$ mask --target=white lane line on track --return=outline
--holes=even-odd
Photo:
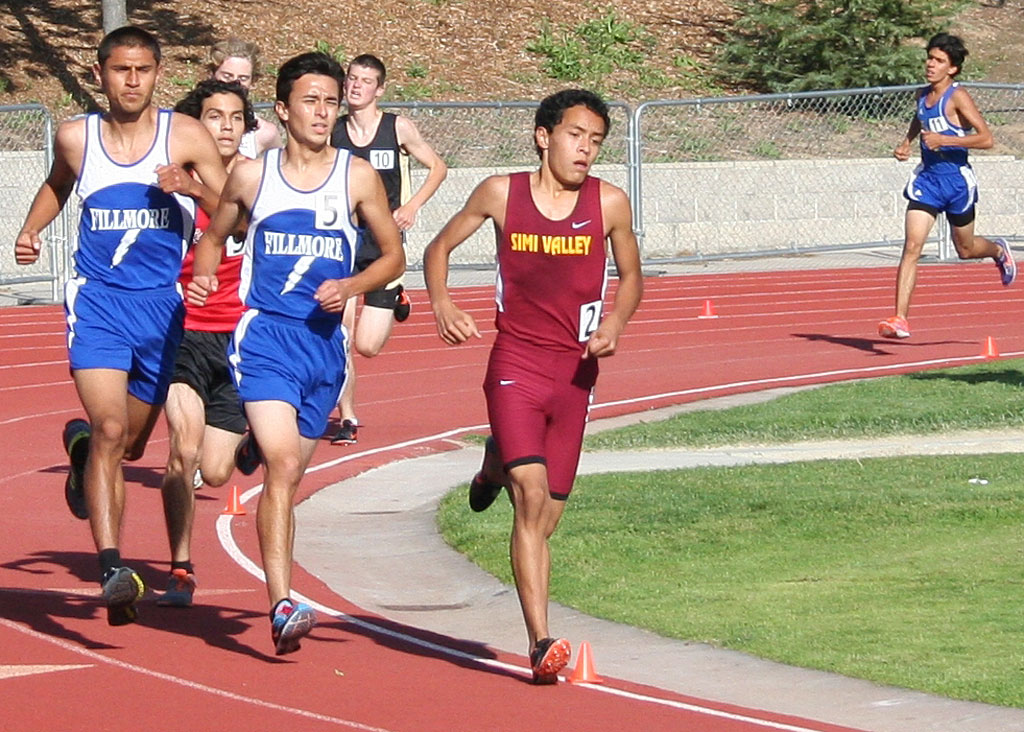
[[[79,407],[68,409],[53,410],[45,412],[36,412],[32,414],[20,416],[4,420],[0,420],[0,426],[4,426],[32,419],[43,418],[57,415],[81,413],[83,410]]]
[[[65,365],[68,363],[66,358],[61,358],[63,359],[53,361],[27,362],[0,366],[0,369],[5,370],[9,370],[42,366]]]
[[[931,366],[988,360],[983,356],[973,356],[944,358],[860,368],[842,369],[797,375],[748,380],[667,392],[646,396],[601,403],[593,406],[592,411],[596,409],[633,404],[680,396],[711,393],[745,386],[761,386],[766,387],[812,379],[836,376],[850,376],[874,374],[910,367]],[[1004,358],[1024,355],[1024,351],[1001,354]]]
[[[437,653],[527,677],[533,672],[528,668],[482,657],[463,651],[435,643],[357,618],[318,602],[298,592],[293,592],[294,597],[308,604],[318,611],[371,632],[427,649]],[[664,706],[680,710],[786,732],[820,732],[820,728],[798,726],[654,696],[603,686],[585,685],[588,689],[638,701]],[[398,443],[351,454],[308,468],[307,473],[315,472],[370,455],[448,438],[461,433],[486,428],[488,425],[472,425]],[[240,549],[232,533],[233,515],[221,514],[216,523],[218,539],[231,560],[260,581],[265,583],[265,575],[258,565]],[[245,491],[238,500],[243,504],[262,491],[262,483]],[[645,401],[648,397],[639,397],[631,402]]]
[[[5,618],[0,618],[0,624],[34,638],[52,643],[61,648],[97,661],[128,671],[185,687],[197,691],[208,693],[219,697],[318,721],[370,732],[394,732],[388,729],[364,724],[354,721],[321,714],[298,708],[278,704],[260,699],[239,694],[109,657],[78,645],[28,628]]]
[[[14,392],[26,389],[44,388],[48,388],[56,386],[73,385],[74,383],[72,379],[65,379],[61,380],[40,383],[6,386],[0,386],[0,392],[10,391]]]

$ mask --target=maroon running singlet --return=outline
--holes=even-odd
[[[569,217],[555,222],[545,217],[535,208],[530,189],[530,172],[510,175],[504,228],[498,249],[497,312],[496,324],[500,335],[508,335],[550,349],[581,353],[582,347],[599,323],[606,282],[606,258],[604,228],[600,202],[600,180],[588,175],[580,189],[576,206]]]
[[[581,359],[585,343],[600,321],[606,282],[606,256],[599,179],[588,176],[581,187],[574,210],[569,217],[555,222],[543,216],[533,203],[529,173],[511,174],[504,229],[498,247],[497,318],[498,335],[490,356],[484,386],[491,427],[506,469],[529,463],[546,464],[550,494],[558,500],[568,498],[575,477],[588,409],[598,371],[597,358]]]

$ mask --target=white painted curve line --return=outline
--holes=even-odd
[[[955,357],[860,368],[844,369],[761,379],[755,379],[661,393],[651,395],[595,404],[591,407],[591,411],[603,408],[633,404],[673,397],[697,394],[707,394],[739,387],[756,386],[766,387],[824,377],[867,375],[911,367],[936,366],[989,360],[979,354],[978,356]],[[1024,352],[1001,353],[1002,358],[1021,356]]]
[[[357,618],[346,613],[318,602],[298,592],[292,595],[320,612],[374,633],[427,649],[439,654],[528,677],[532,676],[532,671],[524,667],[486,658],[435,643]],[[719,710],[703,706],[596,685],[583,685],[588,689],[638,701],[655,704],[708,716],[721,718],[785,732],[820,732],[819,728],[797,726]],[[220,514],[216,523],[217,535],[222,547],[232,561],[261,582],[265,582],[265,574],[256,563],[241,551],[232,534],[233,515]],[[307,469],[307,474],[362,457],[447,438],[457,434],[484,428],[489,425],[475,425],[450,430],[433,435],[351,454]],[[262,483],[244,492],[238,500],[243,504],[262,491]]]
[[[34,419],[44,418],[59,415],[82,413],[84,410],[77,405],[73,408],[69,408],[23,415],[9,419],[4,420],[0,420],[0,426],[4,426]]]
[[[70,642],[41,633],[4,618],[0,618],[0,624],[35,638],[49,642],[61,648],[86,657],[124,670],[223,698],[321,722],[325,722],[366,732],[394,732],[388,729],[363,724],[352,720],[348,720],[279,704],[217,688],[211,686],[108,657]]]

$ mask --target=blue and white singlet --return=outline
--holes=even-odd
[[[953,123],[945,114],[946,104],[958,86],[954,82],[942,95],[938,102],[932,107],[927,106],[928,88],[922,91],[917,104],[917,117],[923,130],[949,136],[962,137],[968,133],[965,129]],[[942,147],[935,151],[928,149],[922,138],[920,143],[921,151],[921,160],[925,167],[940,173],[959,174],[959,168],[968,164],[968,149],[964,147]]]
[[[306,321],[340,321],[340,314],[323,311],[313,296],[324,280],[347,278],[353,273],[353,262],[358,241],[356,227],[351,223],[348,178],[351,154],[338,149],[334,166],[324,183],[310,191],[297,190],[287,182],[280,171],[281,148],[274,148],[265,152],[262,182],[252,207],[242,271],[241,295],[247,306],[263,312]]]
[[[112,160],[103,147],[100,129],[101,114],[86,115],[86,141],[76,189],[82,203],[78,248],[74,256],[76,276],[110,286],[131,290],[174,288],[194,228],[196,203],[191,197],[163,192],[157,183],[156,167],[169,164],[169,133],[172,111],[159,109],[156,135],[152,145],[145,155],[135,163],[123,164]]]

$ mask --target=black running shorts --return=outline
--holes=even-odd
[[[238,434],[245,433],[247,425],[237,392],[232,380],[227,359],[227,349],[232,333],[226,333],[186,330],[176,356],[172,383],[183,383],[195,390],[204,403],[207,425]]]

